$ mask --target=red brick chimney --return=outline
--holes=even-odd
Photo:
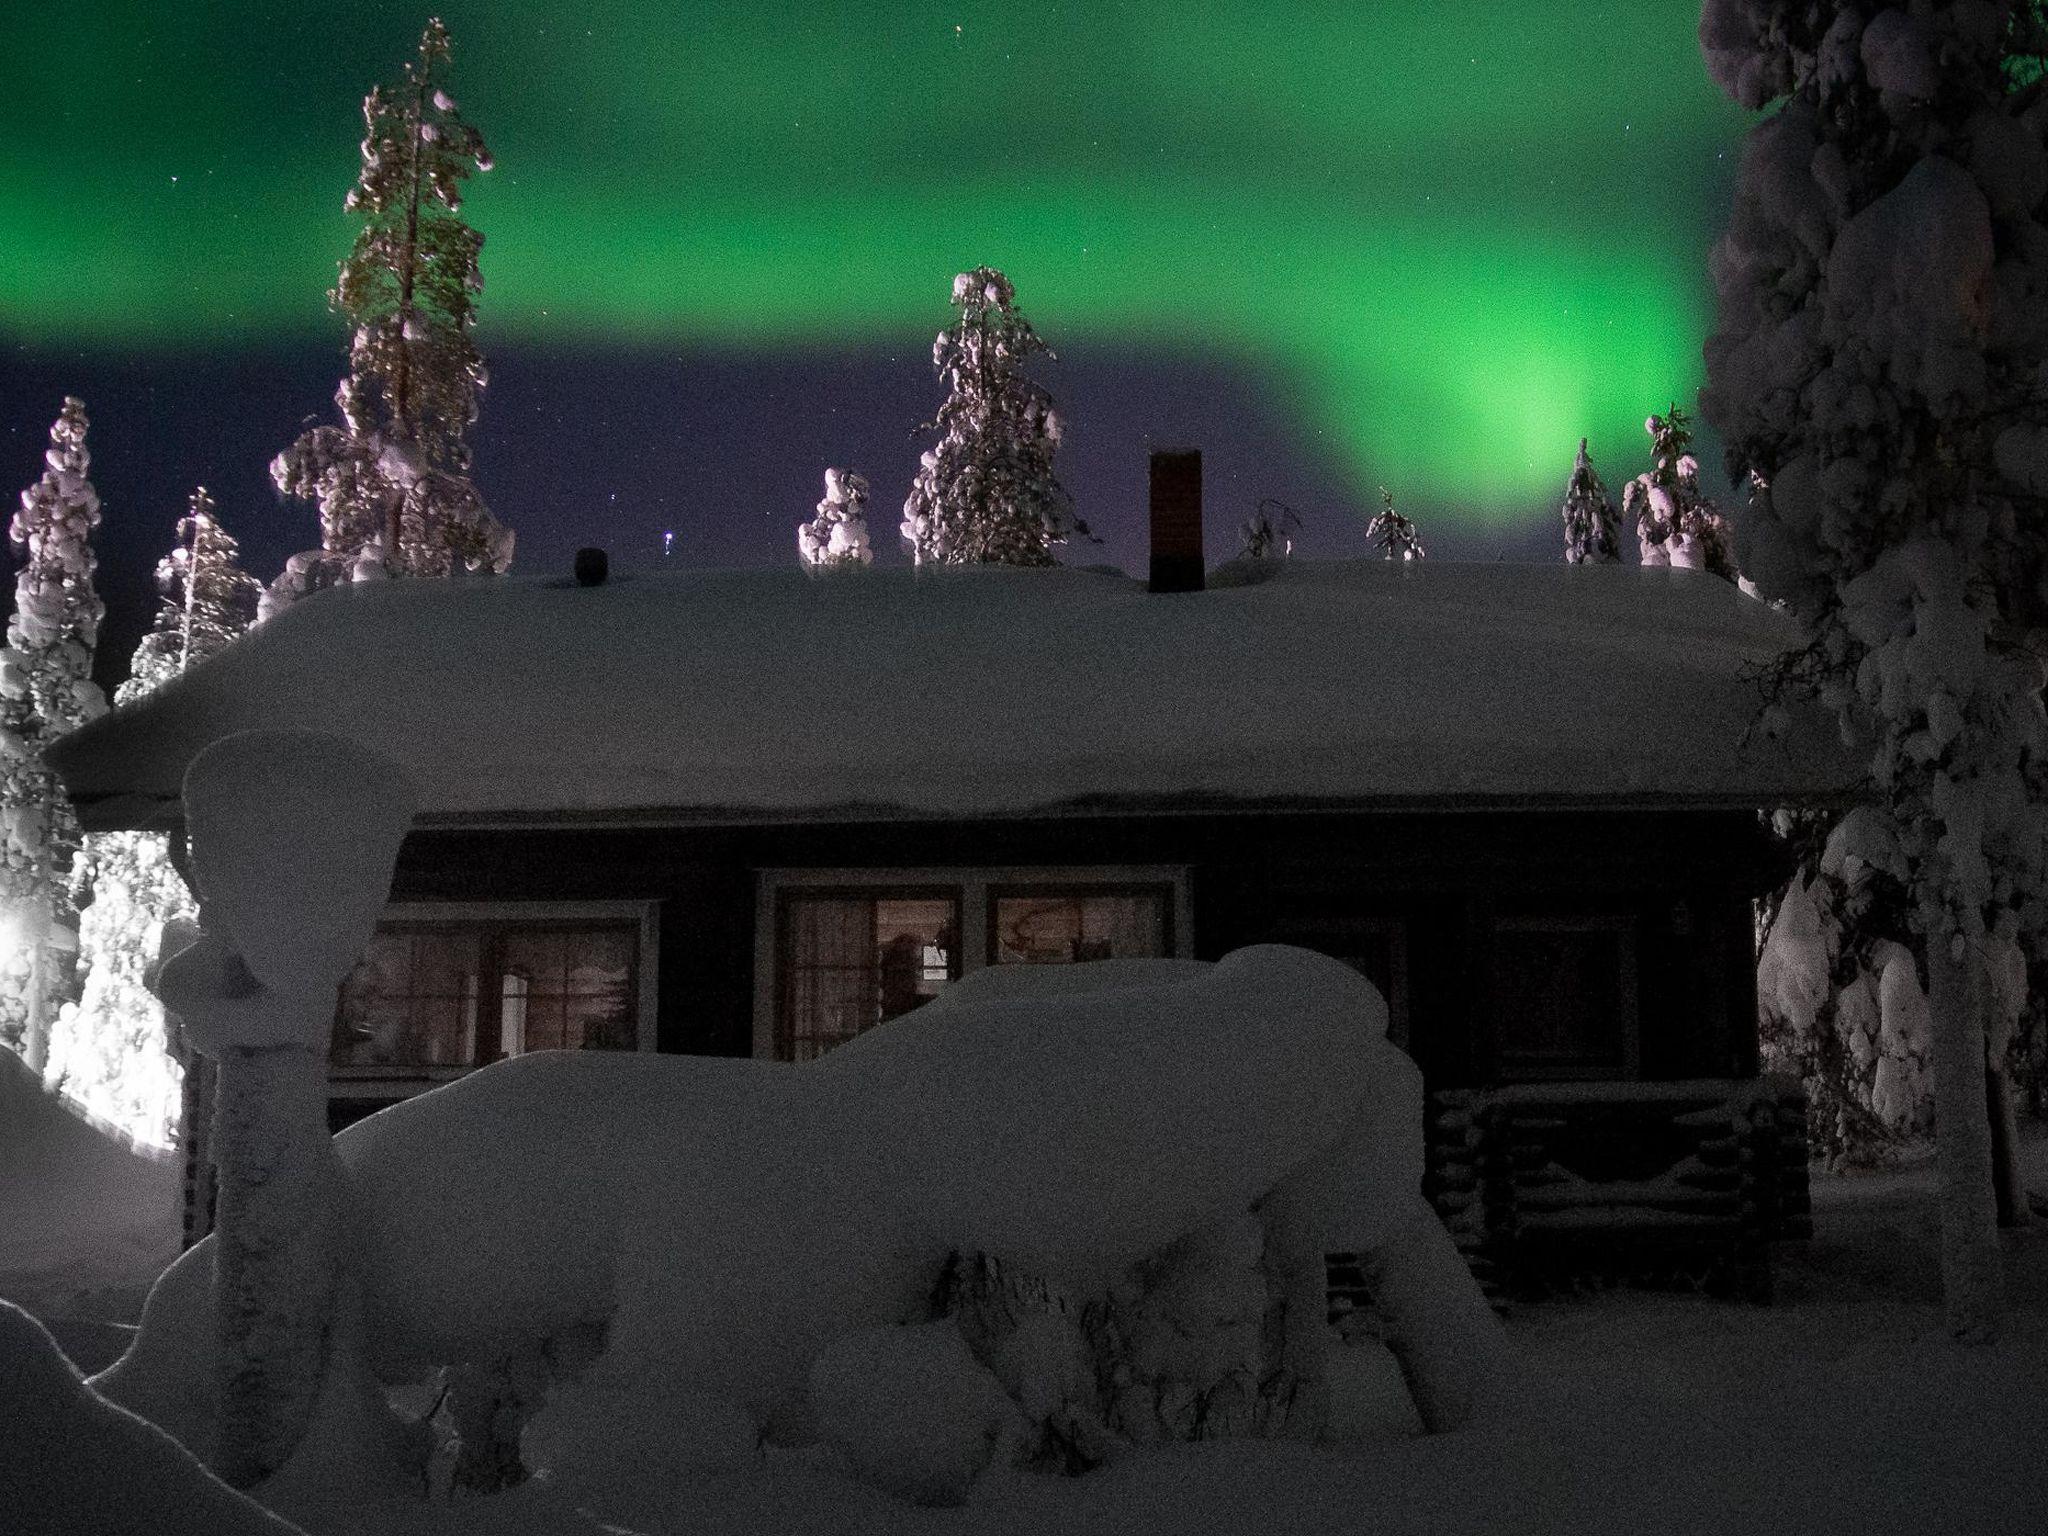
[[[1150,457],[1150,557],[1149,590],[1158,593],[1200,592],[1205,586],[1202,519],[1202,478],[1200,449],[1182,450],[1154,450]]]

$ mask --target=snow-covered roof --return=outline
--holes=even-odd
[[[1120,574],[1063,568],[872,569],[809,576],[797,568],[638,574],[585,590],[563,580],[512,578],[355,584],[306,599],[156,693],[70,735],[52,753],[90,828],[172,822],[184,768],[212,740],[254,726],[332,729],[405,763],[421,785],[421,824],[1044,814],[1089,809],[1287,805],[1764,804],[1843,789],[1855,772],[1823,721],[1801,717],[1783,740],[1739,745],[1759,706],[1754,671],[1795,638],[1789,620],[1704,573],[1633,566],[1273,561],[1265,581],[1230,583],[1246,566],[1224,567],[1204,592],[1163,596]]]

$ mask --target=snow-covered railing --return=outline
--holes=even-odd
[[[1809,1235],[1804,1091],[1791,1079],[1769,1077],[1658,1082],[1578,1082],[1439,1091],[1429,1101],[1426,1191],[1475,1274],[1495,1298],[1545,1290],[1563,1276],[1591,1272],[1693,1282],[1715,1291],[1761,1301],[1770,1297],[1769,1242]]]

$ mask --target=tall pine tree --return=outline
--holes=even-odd
[[[272,475],[285,494],[319,503],[321,550],[295,557],[273,589],[271,607],[337,581],[373,576],[444,576],[458,569],[502,571],[510,565],[513,537],[491,516],[471,480],[467,434],[488,374],[472,339],[482,237],[460,217],[462,182],[492,164],[484,143],[444,88],[451,50],[447,30],[437,17],[424,30],[417,57],[394,85],[374,87],[365,99],[361,173],[344,206],[363,223],[329,301],[351,326],[350,369],[335,395],[343,423],[311,428],[273,462]]]
[[[1731,474],[1763,485],[1738,523],[1745,574],[1803,623],[1809,643],[1780,669],[1784,684],[1818,692],[1864,749],[1926,967],[1945,1291],[1950,1328],[1963,1339],[1988,1340],[2000,1326],[2002,1269],[1995,1222],[2023,1220],[1996,992],[2021,939],[2048,921],[2048,721],[2041,704],[2048,565],[2048,337],[2039,296],[2048,289],[2048,28],[2039,0],[1885,9],[1838,0],[1706,0],[1699,31],[1710,74],[1746,109],[1783,104],[1750,132],[1728,230],[1713,255],[1719,322],[1707,345],[1706,411],[1728,444]]]
[[[1570,563],[1619,563],[1615,505],[1591,462],[1586,438],[1582,438],[1562,506],[1566,560]]]
[[[1049,394],[1023,371],[1033,354],[1054,355],[1015,306],[1014,287],[1000,271],[983,266],[955,277],[952,300],[959,318],[934,341],[933,363],[948,392],[934,421],[921,430],[938,432],[941,440],[921,456],[919,473],[905,502],[901,532],[917,563],[988,563],[1036,566],[1053,564],[1052,550],[1074,534],[1088,535],[1087,525],[1073,516],[1070,498],[1053,473],[1053,460],[1063,430]]]
[[[44,755],[49,743],[105,710],[105,699],[91,677],[92,656],[103,609],[93,584],[96,561],[89,538],[100,520],[99,499],[89,480],[88,422],[82,401],[67,397],[51,432],[43,476],[22,495],[9,538],[24,555],[0,668],[0,895],[5,901],[6,952],[0,956],[0,1040],[19,1050],[39,1073],[46,1064],[50,1024],[70,987],[76,918],[67,880],[80,841],[76,818]]]

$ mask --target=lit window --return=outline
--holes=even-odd
[[[993,963],[1073,963],[1111,959],[1170,956],[1170,887],[1140,889],[1092,890],[1001,890],[992,894],[990,958]]]
[[[418,1070],[471,1067],[497,1058],[540,1049],[633,1049],[637,1034],[637,928],[623,924],[565,924],[460,922],[383,924],[341,990],[331,1038],[330,1064],[337,1069]]]
[[[779,937],[782,959],[776,1055],[788,1060],[809,1060],[885,1020],[899,1016],[932,999],[957,972],[958,895],[952,892],[875,894],[785,893],[779,905]]]

